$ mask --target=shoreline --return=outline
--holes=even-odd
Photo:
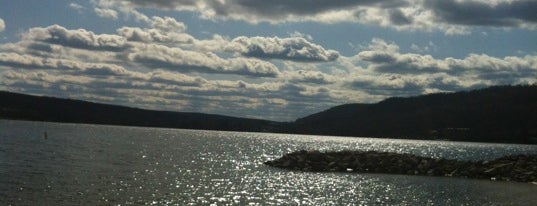
[[[537,184],[537,154],[529,155],[513,155],[501,157],[493,160],[465,161],[439,158],[440,159],[417,156],[417,155],[388,152],[364,151],[343,151],[331,152],[309,151],[301,150],[286,154],[277,159],[265,162],[263,163],[269,166],[293,170],[319,172],[341,172],[374,173],[429,176],[439,176],[456,177],[478,179],[487,179],[495,181],[508,181],[525,182]]]

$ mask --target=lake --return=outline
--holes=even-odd
[[[503,182],[442,177],[431,177],[396,175],[344,173],[322,173],[290,171],[264,166],[263,162],[296,150],[370,150],[409,153],[430,157],[438,157],[467,160],[492,159],[509,154],[537,154],[537,146],[531,145],[468,143],[456,142],[337,137],[281,134],[209,131],[54,123],[0,120],[0,205],[537,205],[537,185],[527,183]]]

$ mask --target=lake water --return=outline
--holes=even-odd
[[[444,142],[432,142],[405,140],[294,135],[280,134],[203,131],[151,128],[33,122],[0,120],[0,205],[537,205],[537,185],[526,183],[500,182],[441,177],[430,177],[395,175],[345,173],[317,173],[290,171],[264,166],[263,162],[296,150],[375,150],[417,154],[422,156],[452,158],[468,160],[491,159],[505,155],[537,153],[537,146],[521,145]],[[43,137],[46,130],[48,138]]]

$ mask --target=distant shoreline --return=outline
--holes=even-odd
[[[388,152],[364,151],[348,151],[330,152],[308,151],[301,150],[283,155],[282,157],[263,163],[269,166],[293,170],[321,172],[342,172],[375,173],[429,176],[436,176],[457,177],[477,179],[487,179],[497,181],[508,181],[525,182],[537,184],[537,154],[525,155],[514,155],[502,157],[492,160],[470,161],[463,161],[422,157],[410,154],[403,154]]]
[[[537,144],[537,85],[522,85],[518,86],[497,86],[479,90],[450,93],[430,94],[412,97],[395,97],[371,104],[345,104],[289,122],[279,122],[260,119],[244,118],[213,114],[151,110],[77,100],[38,96],[0,91],[0,119],[4,119],[109,125],[227,131],[279,133],[313,135],[428,140],[523,144]]]

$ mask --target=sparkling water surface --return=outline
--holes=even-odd
[[[537,154],[537,146],[526,145],[447,142],[432,142],[409,140],[315,136],[281,134],[204,131],[152,128],[34,122],[0,120],[0,205],[537,205],[537,185],[526,183],[500,182],[454,178],[395,175],[344,173],[319,173],[290,171],[264,166],[263,162],[296,150],[370,150],[417,154],[423,156],[468,160],[491,159],[510,154]]]

